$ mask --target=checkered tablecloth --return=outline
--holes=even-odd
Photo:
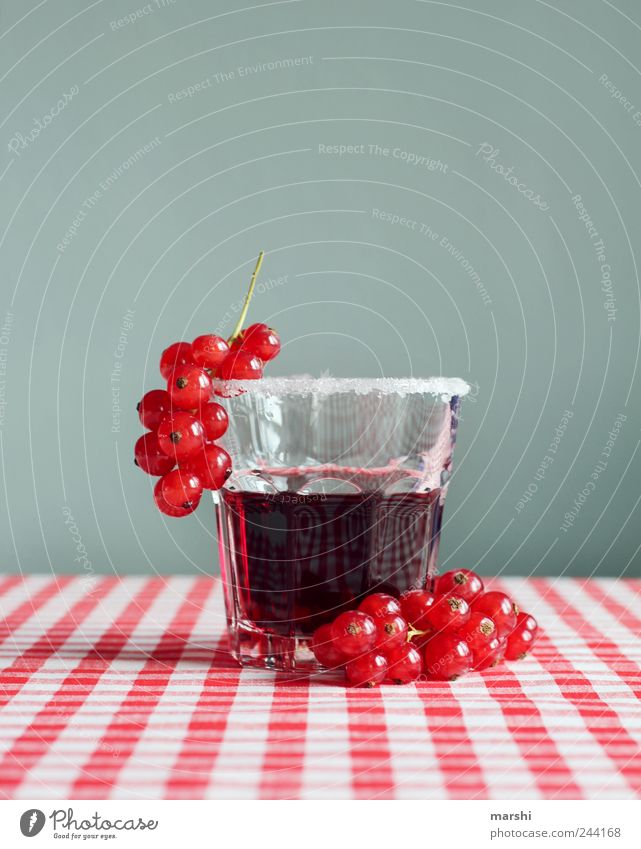
[[[227,654],[220,583],[209,578],[70,578],[0,576],[0,798],[143,799],[166,798],[399,798],[442,799],[631,798],[641,796],[641,580],[505,579],[494,584],[510,593],[543,624],[544,631],[531,658],[451,682],[349,691],[326,676],[307,680],[259,670],[239,669]]]

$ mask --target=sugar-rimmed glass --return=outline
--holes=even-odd
[[[373,591],[386,591],[397,596],[408,589],[429,586],[436,566],[444,502],[448,487],[461,398],[470,390],[468,384],[458,378],[398,378],[356,379],[295,377],[233,382],[234,395],[223,399],[231,421],[223,443],[232,456],[235,471],[222,490],[214,494],[231,653],[243,664],[288,670],[307,669],[317,666],[308,644],[314,630]]]

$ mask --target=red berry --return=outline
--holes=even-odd
[[[389,613],[379,617],[373,617],[376,625],[377,637],[375,646],[378,650],[386,654],[394,648],[407,642],[408,629],[408,625],[405,619],[398,614],[393,613]]]
[[[251,325],[244,330],[240,337],[240,345],[243,350],[249,353],[258,356],[263,362],[267,362],[275,358],[280,351],[281,347],[280,339],[278,335],[274,330],[263,323],[257,323]]]
[[[232,470],[232,462],[228,453],[218,445],[212,444],[206,444],[199,448],[195,454],[189,456],[186,461],[180,463],[181,468],[196,475],[205,489],[216,490],[220,489],[231,474]]]
[[[172,405],[170,397],[166,390],[158,389],[149,391],[145,394],[137,406],[140,421],[144,427],[150,430],[156,430],[164,417],[171,414]]]
[[[402,611],[399,603],[393,596],[383,593],[373,593],[365,598],[358,606],[359,610],[375,618],[389,614],[398,614]]]
[[[339,615],[331,626],[332,637],[338,650],[347,658],[353,658],[368,653],[374,646],[377,639],[376,625],[373,618],[360,611],[348,611]]]
[[[214,441],[222,437],[227,430],[229,421],[225,408],[215,402],[211,402],[200,407],[198,411],[198,417],[204,428],[207,441]]]
[[[473,668],[478,671],[497,666],[503,660],[507,643],[506,639],[500,639],[495,637],[490,642],[484,652],[480,652],[478,656],[474,657],[473,662]]]
[[[417,679],[421,673],[423,666],[421,652],[410,643],[406,643],[395,648],[390,651],[386,652],[388,667],[387,680],[396,684],[406,684]]]
[[[160,372],[164,379],[168,379],[172,372],[179,366],[191,363],[193,362],[191,344],[187,342],[175,342],[163,351],[160,360]]]
[[[202,367],[217,370],[229,352],[229,346],[224,338],[211,334],[198,336],[192,343],[192,350],[193,362]]]
[[[424,647],[424,657],[425,669],[429,677],[438,680],[454,680],[471,669],[472,661],[472,655],[466,642],[456,632],[444,632],[433,637]]]
[[[460,628],[469,620],[470,614],[470,608],[468,604],[465,600],[453,595],[438,596],[435,602],[430,608],[428,616],[428,621],[432,628],[437,633],[450,629],[456,629]]]
[[[146,473],[152,475],[163,475],[170,471],[175,466],[175,460],[167,455],[162,449],[156,433],[152,432],[147,432],[140,437],[136,442],[134,452],[136,465],[140,467]]]
[[[466,641],[475,661],[481,653],[485,655],[489,643],[496,639],[496,628],[493,621],[483,613],[478,611],[472,610],[469,619],[459,632],[462,639]]]
[[[497,636],[501,638],[509,635],[516,625],[516,620],[518,609],[512,602],[508,596],[501,592],[495,591],[491,591],[483,594],[475,599],[473,606],[475,611],[483,613],[493,620],[497,630]]]
[[[224,380],[233,380],[231,379],[243,380],[260,379],[263,375],[263,363],[261,359],[254,354],[245,351],[240,348],[232,348],[220,367],[220,377]]]
[[[538,622],[532,615],[525,612],[519,611],[517,615],[517,620],[516,627],[522,626],[534,633],[538,633]]]
[[[169,418],[163,420],[158,429],[158,440],[162,450],[175,461],[184,459],[198,452],[204,442],[205,433],[202,423],[188,412],[179,411]]]
[[[434,604],[436,600],[434,594],[424,590],[412,590],[403,594],[400,600],[401,612],[406,621],[411,624],[414,629],[421,630],[427,630],[430,626],[428,615],[431,608]]]
[[[156,505],[161,512],[172,517],[183,517],[188,515],[196,509],[197,504],[194,504],[188,508],[178,507],[169,504],[165,499],[162,493],[162,478],[159,479],[154,488],[154,498]]]
[[[335,668],[341,666],[345,662],[343,657],[334,644],[331,633],[331,625],[327,624],[321,626],[314,632],[311,643],[311,649],[317,661],[323,666],[329,668]]]
[[[181,469],[174,469],[161,478],[160,491],[165,502],[171,506],[186,509],[198,505],[203,491],[203,487],[198,477],[191,473]]]
[[[484,587],[482,580],[475,572],[465,569],[451,570],[439,577],[437,581],[437,594],[452,595],[462,598],[470,604],[483,591]]]
[[[192,364],[178,366],[172,373],[168,380],[167,389],[173,405],[178,408],[184,410],[195,409],[208,402],[212,393],[212,386],[211,379],[205,370],[199,366]]]
[[[535,620],[526,614],[523,615],[519,614],[520,621],[517,621],[517,625],[507,638],[507,643],[505,649],[505,658],[508,660],[514,660],[523,659],[529,652],[533,646],[537,636],[538,627]],[[527,620],[532,620],[534,628],[528,627],[531,623]]]
[[[346,663],[345,669],[347,684],[355,687],[362,686],[373,687],[380,683],[385,679],[388,668],[388,663],[385,657],[377,652],[370,652],[354,658]]]

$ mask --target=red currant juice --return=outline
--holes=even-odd
[[[267,495],[259,492],[220,491],[224,507],[219,513],[219,536],[231,633],[235,636],[234,651],[243,655],[258,634],[271,635],[267,651],[288,653],[287,643],[294,637],[295,653],[319,625],[332,621],[341,611],[353,607],[365,595],[379,590],[398,596],[407,589],[426,587],[435,568],[444,497],[440,488],[429,492],[388,494],[375,490],[344,494],[301,494],[286,491]]]

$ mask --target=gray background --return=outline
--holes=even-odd
[[[484,573],[639,574],[639,201],[641,197],[641,6],[631,0],[577,0],[468,3],[293,0],[247,5],[224,2],[4,2],[0,20],[0,269],[0,431],[3,472],[0,532],[3,571],[208,572],[216,562],[213,513],[205,503],[190,520],[165,520],[152,506],[150,480],[132,466],[132,448],[139,429],[134,407],[143,390],[160,385],[156,360],[166,343],[215,329],[229,331],[259,248],[268,252],[250,319],[273,322],[287,344],[270,372],[357,375],[452,374],[476,383],[459,432],[457,472],[449,494],[441,563],[477,567]],[[542,201],[536,205],[495,167],[505,169]],[[552,456],[549,447],[567,410],[572,414]],[[579,218],[578,194],[594,225],[591,232]],[[409,225],[380,220],[374,209],[406,219]],[[44,127],[64,92],[73,96]],[[343,156],[327,151],[331,145],[355,145]],[[200,90],[178,99],[176,92],[205,81]],[[496,149],[487,162],[478,149]]]

